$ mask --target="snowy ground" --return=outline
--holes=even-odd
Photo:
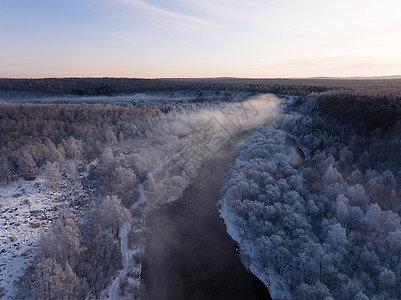
[[[44,184],[44,180],[39,178],[33,181],[18,180],[7,185],[0,185],[0,299],[12,299],[16,291],[15,281],[24,274],[24,270],[35,255],[35,247],[38,241],[41,229],[46,230],[57,216],[58,207],[66,204],[67,194],[70,199],[81,195],[75,194],[70,194],[70,189],[65,185],[58,192],[53,191]]]

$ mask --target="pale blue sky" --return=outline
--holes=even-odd
[[[401,75],[401,0],[339,0],[335,1],[313,0],[296,1],[292,0],[125,0],[0,0],[0,77],[80,77],[84,76],[135,77],[210,77],[225,76],[250,77],[364,76]]]

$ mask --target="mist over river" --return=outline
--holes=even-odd
[[[239,151],[239,142],[245,138],[249,131],[238,136],[211,161],[204,166],[189,188],[184,191],[182,199],[165,207],[159,208],[150,212],[147,217],[147,224],[151,236],[146,245],[146,254],[143,275],[148,299],[271,299],[268,291],[264,284],[243,266],[236,252],[237,247],[235,243],[226,232],[225,226],[219,215],[216,204],[220,197],[219,191],[223,184],[226,170],[228,171]]]

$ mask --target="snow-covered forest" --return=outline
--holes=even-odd
[[[239,243],[244,261],[248,261],[250,269],[269,286],[273,299],[400,299],[401,253],[400,195],[401,165],[399,98],[326,93],[317,97],[291,97],[284,106],[288,113],[276,118],[275,128],[260,128],[249,138],[236,163],[227,176],[225,185],[221,191],[221,214],[227,225],[229,234]],[[287,137],[292,137],[303,151],[306,159],[303,163],[294,163]]]
[[[400,81],[372,81],[370,85],[363,81],[291,80],[286,84],[278,80],[239,80],[167,81],[92,79],[83,85],[78,79],[28,81],[0,80],[0,190],[0,278],[0,299],[94,299],[113,298],[111,291],[131,299],[141,299],[143,295],[142,262],[148,233],[145,222],[147,212],[180,199],[184,190],[195,180],[202,167],[242,132],[250,133],[233,167],[227,172],[219,203],[220,214],[226,225],[228,234],[238,243],[240,257],[245,267],[265,283],[274,299],[401,299],[401,229],[400,218],[401,146]],[[60,92],[70,96],[58,97]]]
[[[277,115],[279,100],[272,95],[255,95],[241,92],[236,94],[213,92],[214,101],[208,99],[210,93],[196,92],[190,100],[141,102],[134,104],[20,104],[0,103],[1,127],[1,151],[0,161],[2,188],[5,192],[16,180],[22,188],[32,182],[41,187],[37,192],[50,196],[55,193],[64,193],[64,199],[47,205],[56,212],[56,216],[36,228],[29,246],[22,247],[25,251],[36,252],[35,258],[24,260],[19,271],[5,270],[6,276],[18,275],[13,285],[17,287],[17,291],[4,286],[1,292],[7,297],[50,299],[91,297],[102,298],[108,297],[111,284],[123,266],[120,243],[122,236],[121,229],[124,223],[129,224],[128,243],[131,258],[126,268],[129,274],[118,284],[122,293],[137,298],[141,293],[141,260],[144,254],[144,221],[146,213],[151,208],[165,205],[180,198],[183,190],[188,187],[202,166],[225,146],[231,138],[242,132],[271,121]],[[11,226],[6,229],[3,242],[4,251],[12,251],[12,242],[19,234],[11,231]],[[21,268],[26,270],[24,276],[19,276]],[[31,203],[27,203],[25,209],[29,211]]]

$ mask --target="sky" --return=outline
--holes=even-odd
[[[340,77],[401,75],[401,1],[393,0],[214,0],[0,0],[0,77],[15,78],[68,77],[124,77],[147,78],[238,77],[259,78],[336,76]]]

